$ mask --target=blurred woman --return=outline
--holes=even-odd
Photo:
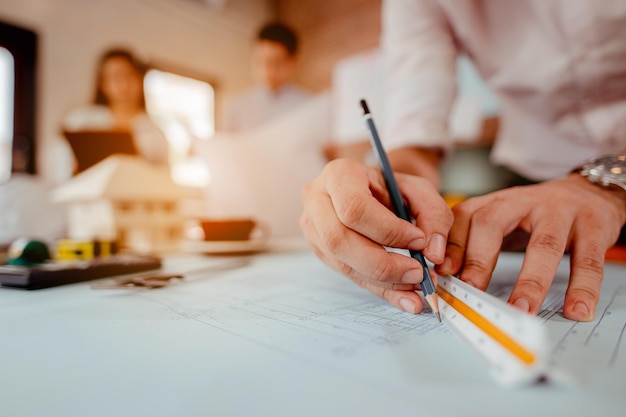
[[[117,130],[128,131],[132,133],[136,147],[140,155],[150,162],[158,164],[168,164],[168,143],[163,133],[150,118],[146,111],[145,98],[143,84],[146,67],[130,51],[123,49],[112,49],[105,52],[101,57],[98,65],[95,92],[92,104],[72,111],[63,122],[63,129],[68,131],[89,130]]]

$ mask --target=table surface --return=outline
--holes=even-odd
[[[550,331],[555,366],[571,371],[572,383],[552,383],[520,388],[502,388],[492,379],[476,353],[429,314],[413,316],[397,310],[326,267],[309,252],[301,249],[240,257],[181,255],[167,257],[165,270],[186,273],[184,282],[159,290],[94,290],[86,283],[35,291],[0,289],[0,416],[161,416],[184,415],[337,416],[346,415],[373,416],[423,413],[437,416],[468,415],[536,416],[541,415],[625,415],[626,349],[622,340],[626,319],[626,266],[607,265],[598,318],[592,324],[567,321],[558,312],[568,274],[565,261],[555,279],[555,295],[540,316]],[[508,282],[516,273],[509,267],[521,264],[520,255],[505,255],[508,265],[494,274]]]

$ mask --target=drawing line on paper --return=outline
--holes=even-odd
[[[373,387],[377,389],[383,389],[388,392],[395,394],[400,390],[406,390],[406,395],[414,395],[415,393],[411,387],[383,382],[368,375],[357,372],[349,368],[338,366],[325,360],[300,353],[300,352],[285,348],[276,344],[267,342],[234,330],[226,326],[221,326],[209,320],[198,317],[176,308],[178,306],[169,303],[149,296],[145,294],[139,294],[140,297],[165,307],[169,311],[185,319],[193,320],[198,323],[224,332],[233,336],[264,347],[270,350],[303,362],[322,367],[334,373],[337,373]],[[219,321],[220,325],[225,322]]]
[[[551,289],[542,307],[542,311],[537,316],[542,319],[545,324],[557,315],[562,313],[563,302],[565,295],[565,289],[560,289],[556,288]]]
[[[267,347],[271,347],[298,357],[303,356],[299,352],[301,343],[314,343],[317,347],[314,352],[306,355],[309,359],[322,360],[338,355],[346,357],[360,354],[361,350],[377,346],[394,346],[433,332],[440,333],[450,331],[445,327],[436,326],[428,315],[409,315],[393,308],[376,299],[366,298],[360,293],[322,285],[300,289],[296,286],[258,287],[263,293],[241,293],[228,287],[221,287],[209,297],[191,305],[181,298],[188,294],[165,294],[166,298],[146,296],[181,317],[194,320]],[[604,362],[611,366],[617,363],[626,326],[619,323],[621,331],[618,338],[615,320],[619,313],[612,315],[611,308],[617,306],[622,287],[612,294],[604,294],[610,299],[596,323],[579,323],[553,318],[561,317],[565,286],[555,286],[551,290],[538,317],[547,325],[553,327],[559,340],[551,349],[555,359],[568,361],[572,353],[584,348],[590,349],[594,343],[593,335],[599,336],[598,342],[603,344]],[[514,285],[499,284],[489,289],[491,294],[505,299]],[[282,346],[276,344],[274,340],[288,341],[288,345]],[[238,287],[253,283],[237,282]],[[310,342],[301,342],[303,335]]]
[[[345,305],[338,307],[331,307],[322,311],[314,311],[294,306],[298,303],[284,304],[274,298],[270,307],[266,306],[267,298],[256,301],[248,301],[246,305],[253,306],[264,311],[264,313],[236,306],[231,307],[247,313],[282,323],[287,326],[295,326],[329,336],[342,338],[353,343],[364,345],[375,340],[379,343],[396,343],[402,335],[411,334],[415,336],[427,333],[433,330],[439,330],[440,326],[430,316],[412,316],[388,306],[383,306],[377,301],[368,301]],[[284,314],[294,317],[296,321],[279,319],[274,313]],[[283,309],[276,308],[277,304],[290,309],[299,311],[304,314],[295,314]],[[319,304],[319,300],[314,297],[309,297],[307,301]],[[302,323],[311,323],[314,325],[307,326]],[[383,335],[375,333],[383,331]],[[352,337],[347,337],[348,333]]]
[[[598,320],[589,333],[584,343],[586,347],[587,346],[591,338],[594,334],[597,328],[601,323],[607,312],[613,303],[619,291],[619,289],[613,293],[611,298],[609,302],[604,309],[602,314]]]
[[[587,334],[581,342],[574,342],[574,347],[583,347],[590,350],[595,337],[600,337],[602,342],[610,345],[603,350],[607,356],[607,367],[612,367],[616,364],[624,334],[626,331],[626,322],[620,324],[621,329],[618,336],[613,343],[613,339],[615,332],[611,330],[609,336],[605,335],[607,329],[614,328],[612,324],[605,322],[612,316],[618,297],[624,294],[625,286],[620,286],[613,291],[607,304],[599,317],[593,324],[581,322],[573,322],[552,349],[553,353],[567,348],[568,340],[572,337],[576,336],[580,339],[583,334]]]
[[[356,343],[360,341],[343,336],[339,336],[333,333],[324,331],[319,329],[292,322],[256,312],[251,310],[246,309],[239,307],[234,306],[230,308],[246,312],[250,314],[265,318],[291,326],[296,326],[308,330],[320,333],[325,335],[343,339],[348,342]]]
[[[232,303],[222,304],[218,309],[243,312],[253,317],[268,321],[277,331],[287,331],[289,327],[303,329],[311,333],[350,343],[355,347],[371,344],[394,344],[399,342],[405,337],[415,337],[433,331],[442,331],[432,317],[422,315],[418,316],[409,315],[375,300],[358,301],[336,306],[324,299],[325,294],[308,291],[304,298],[295,297],[294,293],[265,296],[259,299],[234,299]],[[187,318],[197,319],[202,318],[205,322],[207,317],[223,326],[232,327],[232,323],[227,320],[217,311],[190,312],[189,308],[170,300],[166,302],[146,297],[165,306],[171,311]],[[284,302],[285,298],[291,301],[288,303]],[[307,303],[313,308],[306,308]]]
[[[554,346],[552,350],[553,355],[559,348],[561,348],[568,337],[573,331],[576,326],[580,324],[580,322],[573,322],[573,323]]]
[[[626,323],[624,323],[624,325],[621,330],[618,340],[615,346],[611,355],[611,357],[608,364],[610,368],[611,367],[614,366],[616,362],[619,350],[624,333],[626,329]]]

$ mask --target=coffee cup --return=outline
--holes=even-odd
[[[268,228],[262,223],[252,218],[224,218],[220,219],[217,218],[213,219],[201,219],[199,223],[204,233],[204,241],[245,241],[255,239],[263,239],[268,237]]]

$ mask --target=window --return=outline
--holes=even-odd
[[[214,90],[212,85],[208,82],[157,69],[152,69],[146,74],[144,87],[146,96],[147,110],[163,130],[169,142],[172,167],[172,175],[174,180],[180,184],[191,186],[206,186],[208,182],[208,171],[203,164],[188,157],[192,144],[194,140],[208,140],[213,136],[215,129]]]
[[[37,40],[37,36],[34,32],[2,22],[0,22],[0,181],[6,181],[9,177],[11,172],[18,172],[35,173],[35,123]]]
[[[5,182],[10,178],[12,167],[12,154],[14,111],[14,59],[12,54],[5,48],[0,47],[0,182]]]

